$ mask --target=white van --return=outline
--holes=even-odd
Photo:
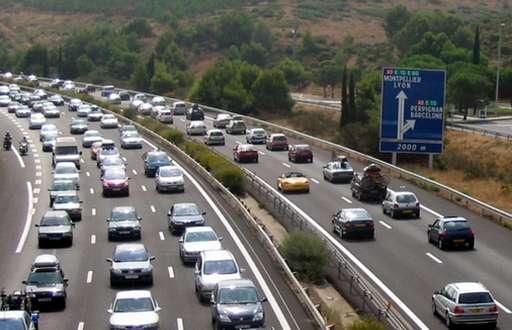
[[[74,137],[58,137],[52,154],[52,165],[55,167],[56,164],[60,162],[72,162],[76,165],[77,169],[80,169],[80,157],[83,152],[79,151],[78,145]]]

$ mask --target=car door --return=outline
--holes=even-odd
[[[382,203],[383,207],[383,209],[387,212],[391,208],[393,201],[392,202],[393,197],[391,192],[388,191],[385,198]]]
[[[429,231],[429,235],[430,239],[434,242],[437,242],[439,238],[440,225],[440,221],[438,218],[432,225]]]
[[[194,270],[195,277],[195,281],[196,287],[199,287],[200,280],[202,268],[202,261],[201,254],[197,259],[195,266],[195,272]]]
[[[449,286],[450,285],[447,285],[441,290],[440,294],[436,295],[436,299],[434,299],[434,303],[436,304],[436,310],[440,312],[441,314],[447,308],[448,302],[448,295],[447,290]]]

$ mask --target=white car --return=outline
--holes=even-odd
[[[133,100],[136,101],[134,100],[145,102],[147,98],[147,96],[146,95],[142,93],[139,93],[134,95]]]
[[[13,78],[13,74],[11,72],[7,72],[3,74],[3,78],[7,79],[11,79]]]
[[[130,290],[128,291],[121,291],[117,293],[113,302],[110,306],[107,312],[111,314],[109,322],[111,329],[159,329],[159,317],[158,313],[161,309],[153,298],[150,291],[144,290]]]
[[[25,118],[30,117],[31,113],[31,109],[26,106],[22,105],[18,107],[17,108],[15,111],[15,116],[19,118]]]
[[[152,98],[151,103],[154,106],[165,106],[165,101],[164,97],[160,96],[156,96]]]
[[[90,121],[99,121],[102,119],[103,115],[103,114],[102,110],[97,107],[91,107],[91,109],[87,115],[87,120]]]
[[[138,133],[139,132],[133,131],[129,131],[122,134],[120,139],[121,143],[121,147],[125,149],[129,149],[136,148],[134,149],[139,149],[143,148],[142,139]]]
[[[56,125],[52,124],[43,124],[40,131],[40,136],[39,140],[42,141],[44,140],[47,135],[51,135],[59,133],[57,128]]]
[[[153,105],[152,107],[151,103],[144,103],[140,104],[137,110],[139,114],[144,115],[150,115],[152,110]]]
[[[105,114],[102,116],[101,123],[101,128],[118,128],[119,125],[117,117],[116,117],[112,114]]]
[[[52,103],[50,104],[48,104],[43,107],[43,115],[47,118],[60,118],[60,110]]]
[[[77,116],[80,117],[87,117],[88,115],[91,111],[91,106],[87,104],[83,104],[79,106],[78,107],[77,112]]]
[[[172,110],[174,115],[184,115],[186,114],[187,106],[185,102],[179,101],[173,103]]]
[[[225,145],[225,138],[223,132],[219,129],[212,129],[207,131],[206,135],[204,137],[204,141],[206,145]]]
[[[217,115],[213,123],[213,126],[216,128],[225,128],[226,126],[232,119],[231,115],[222,113]]]
[[[160,112],[161,111],[166,108],[164,107],[166,106],[158,105],[153,105],[153,107],[151,111],[151,117],[156,118]]]
[[[266,142],[267,134],[265,130],[261,128],[252,128],[247,131],[246,138],[247,143],[254,144],[265,144]]]
[[[16,91],[20,92],[21,91],[20,87],[16,84],[10,84],[9,87],[9,91],[12,92]]]
[[[68,108],[69,111],[77,111],[80,106],[84,104],[83,103],[80,99],[74,98],[69,101]]]
[[[207,131],[207,128],[203,121],[192,121],[187,125],[186,130],[187,135],[205,135]]]
[[[160,110],[157,116],[156,117],[157,120],[162,123],[173,124],[173,117],[171,109],[165,108],[161,110]]]
[[[108,102],[112,103],[113,104],[120,104],[121,102],[121,98],[119,94],[113,92],[108,95]]]
[[[32,113],[29,120],[29,128],[32,129],[39,129],[46,123],[46,119],[43,114],[39,113]]]
[[[221,250],[222,248],[221,242],[223,237],[218,237],[213,228],[206,226],[198,226],[196,227],[186,227],[184,232],[179,241],[179,245],[180,257],[184,263],[196,262],[197,259],[201,251],[214,250]]]
[[[7,107],[11,101],[10,97],[7,95],[0,95],[0,107]],[[7,94],[9,91],[7,86],[4,87],[7,89]]]
[[[55,164],[55,168],[53,171],[53,179],[54,181],[59,180],[72,180],[77,186],[79,183],[79,172],[74,162],[59,162]]]
[[[63,85],[60,89],[64,91],[74,91],[76,86],[75,85],[73,82],[69,81],[65,81]]]
[[[130,104],[130,108],[136,110],[138,109],[140,105],[144,103],[144,101],[140,99],[133,99]]]
[[[36,76],[32,74],[31,76],[30,74],[27,78],[28,83],[29,82],[33,82],[37,81],[37,76]]]
[[[95,130],[87,130],[84,134],[82,138],[82,146],[85,147],[91,147],[94,142],[104,141],[99,131]]]
[[[165,166],[159,167],[156,173],[155,180],[156,189],[158,192],[167,191],[177,191],[184,192],[184,178],[181,169],[176,166]]]

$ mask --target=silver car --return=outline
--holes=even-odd
[[[456,325],[463,324],[473,324],[477,325],[488,324],[493,328],[497,326],[498,312],[498,307],[493,297],[487,288],[485,288],[481,283],[473,282],[448,283],[442,290],[435,291],[432,297],[432,310],[434,315],[438,315],[444,318],[447,328],[452,328]]]
[[[102,117],[100,126],[102,127],[100,128],[118,128],[119,125],[117,117],[116,117],[112,114],[104,114]]]
[[[55,168],[53,171],[53,179],[56,180],[72,180],[77,186],[79,183],[79,172],[77,168],[76,167],[75,163],[71,162],[59,162],[55,164]]]
[[[81,201],[77,191],[67,191],[65,192],[61,192],[57,194],[53,202],[53,210],[66,211],[71,219],[74,221],[80,221],[82,218],[82,209],[81,205],[82,201]]]
[[[246,130],[247,130],[245,123],[241,120],[231,120],[226,126],[226,133],[229,134],[246,134]]]
[[[324,179],[330,182],[344,182],[348,183],[353,179],[354,171],[347,158],[345,157],[338,157],[338,159],[330,162],[323,167],[322,171]]]
[[[135,131],[131,131],[127,132],[124,132],[121,136],[120,141],[121,139],[121,147],[125,149],[140,149],[143,147],[142,140],[141,136]]]
[[[212,129],[207,131],[205,136],[204,137],[204,143],[208,145],[225,145],[225,138],[223,132],[219,129]]]
[[[60,110],[54,105],[50,101],[50,104],[44,106],[43,109],[43,113],[46,118],[60,118]]]
[[[141,103],[137,109],[138,113],[142,115],[150,115],[153,107],[151,104],[152,103]]]
[[[43,137],[42,144],[42,148],[43,152],[53,152],[55,148],[56,142],[56,140],[58,136],[58,132],[52,132],[47,134]]]
[[[15,116],[18,118],[26,118],[30,117],[31,113],[31,111],[27,106],[21,105],[19,106],[18,106],[15,112]]]
[[[41,268],[36,268],[31,271],[26,281],[21,282],[25,285],[25,292],[31,295],[30,302],[32,307],[39,307],[48,304],[56,304],[63,310],[66,306],[66,296],[67,298],[66,288],[68,284],[68,280],[64,276],[62,270],[58,267],[39,267]]]
[[[102,110],[97,107],[92,107],[88,114],[87,115],[87,120],[90,121],[99,121],[102,119],[103,115],[103,114]]]
[[[246,139],[247,143],[254,144],[265,144],[266,142],[267,134],[265,130],[261,128],[255,128],[247,130]]]
[[[29,128],[32,129],[40,129],[46,122],[46,118],[40,113],[32,113],[29,120]]]
[[[173,234],[180,233],[184,231],[186,227],[196,226],[200,226],[204,225],[206,221],[204,216],[207,212],[201,212],[198,207],[195,203],[176,203],[168,210],[169,225],[169,229]]]
[[[77,110],[77,116],[80,117],[87,117],[91,110],[91,109],[90,105],[86,104],[83,104],[79,106]]]
[[[84,134],[82,138],[82,146],[85,147],[91,147],[94,142],[100,142],[104,140],[98,130],[87,130]]]
[[[156,118],[156,119],[162,123],[173,124],[173,117],[171,109],[165,108],[161,110],[160,110]]]
[[[213,122],[213,127],[218,128],[225,128],[226,126],[232,119],[231,115],[222,113],[217,115]]]
[[[49,193],[49,200],[50,206],[52,206],[55,199],[57,195],[58,195],[65,192],[73,192],[78,190],[80,188],[71,180],[54,180],[52,183],[51,187],[48,189]]]
[[[382,210],[384,214],[389,214],[391,218],[395,218],[399,216],[411,216],[415,218],[420,218],[420,204],[415,194],[411,192],[393,192],[388,190],[385,198],[382,203]]]
[[[51,242],[65,242],[72,246],[73,238],[73,230],[74,224],[66,211],[46,211],[46,212],[41,219],[39,224],[34,225],[38,228],[38,243],[39,247],[43,247],[44,243]]]
[[[127,238],[141,239],[141,223],[142,219],[137,213],[136,208],[129,206],[119,206],[113,208],[110,215],[107,219],[108,236],[108,240],[122,239]]]
[[[186,127],[186,131],[187,135],[205,135],[207,130],[207,128],[203,121],[191,121]]]
[[[70,134],[81,134],[85,133],[88,129],[88,127],[87,122],[83,119],[78,119],[73,119],[71,123],[70,124]]]
[[[184,115],[186,114],[187,106],[185,102],[178,101],[173,103],[172,110],[174,115]]]
[[[76,98],[72,98],[74,99],[71,99],[68,105],[68,110],[71,111],[77,111],[79,107],[83,104],[81,100]]]
[[[107,258],[107,261],[111,263],[110,272],[110,282],[111,286],[115,286],[124,281],[133,282],[141,282],[148,285],[153,285],[153,267],[150,262],[156,259],[153,255],[152,257],[142,243],[128,243],[118,245],[114,250],[112,258]]]
[[[180,168],[176,166],[170,165],[172,166],[163,166],[159,167],[156,173],[155,180],[155,184],[157,192],[170,191],[175,191],[184,192],[184,179],[183,174]]]
[[[56,125],[52,124],[43,124],[40,130],[40,135],[39,140],[42,141],[43,141],[46,135],[50,135],[53,134],[58,133],[58,129],[57,129]]]
[[[195,263],[201,251],[214,250],[218,250],[222,249],[221,242],[223,237],[218,237],[213,228],[206,226],[201,226],[199,227],[188,227],[180,238],[179,241],[179,245],[180,257],[184,263]]]
[[[101,163],[100,171],[102,176],[105,172],[105,171],[109,169],[116,168],[120,169],[124,171],[126,170],[126,162],[118,156],[108,156],[110,157],[105,157]]]

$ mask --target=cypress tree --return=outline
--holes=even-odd
[[[63,62],[62,53],[62,47],[59,47],[58,60],[57,66],[58,76],[59,78],[63,78],[63,65],[62,60]]]
[[[350,75],[348,88],[349,90],[349,98],[348,102],[351,114],[353,118],[349,118],[353,121],[361,121],[361,117],[358,110],[356,109],[355,100],[356,95],[355,94],[355,85],[354,74],[351,70]]]
[[[347,91],[347,69],[346,64],[343,71],[343,73],[341,91],[341,112],[340,127],[341,127],[349,123],[351,119],[351,115],[349,107]]]
[[[478,65],[480,64],[480,45],[479,34],[480,34],[479,30],[479,26],[476,27],[474,43],[473,48],[473,64]]]
[[[148,61],[146,71],[147,69],[147,75],[150,82],[155,73],[155,55],[156,54],[152,53]]]

